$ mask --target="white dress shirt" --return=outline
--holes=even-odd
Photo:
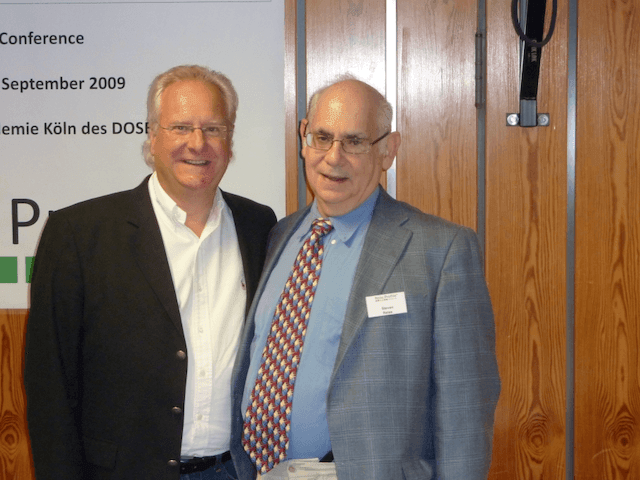
[[[148,184],[154,211],[158,221],[168,259],[180,311],[187,348],[188,361],[181,457],[216,455],[229,450],[231,407],[230,380],[244,318],[246,302],[246,286],[236,230],[231,212],[218,189],[205,227],[200,237],[185,225],[186,215],[162,188],[154,172]]]

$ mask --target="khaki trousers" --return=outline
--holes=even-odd
[[[263,475],[258,474],[257,480],[287,480],[291,479],[302,480],[337,480],[335,463],[331,462],[321,462],[316,458],[310,459],[299,459],[287,460],[278,464],[271,470]]]

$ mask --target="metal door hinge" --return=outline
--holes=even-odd
[[[475,34],[475,108],[483,108],[485,105],[485,58],[486,54],[484,42],[484,37],[482,33],[479,32]]]

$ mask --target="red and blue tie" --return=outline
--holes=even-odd
[[[307,324],[322,264],[323,248],[323,237],[333,228],[329,219],[319,218],[312,223],[311,236],[305,240],[298,254],[275,311],[271,328],[262,355],[262,360],[255,384],[250,396],[250,403],[245,415],[243,438],[243,446],[254,462],[259,473],[264,474],[286,458],[294,386],[297,369],[302,353]]]

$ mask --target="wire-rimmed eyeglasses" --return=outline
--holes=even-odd
[[[391,132],[390,130],[376,140],[370,142],[366,139],[360,138],[356,136],[352,136],[342,139],[334,139],[332,136],[322,132],[314,132],[306,133],[305,136],[306,145],[314,149],[326,151],[330,150],[335,142],[339,142],[343,151],[350,154],[364,154],[369,153],[373,145],[380,141],[389,135]]]
[[[190,134],[199,128],[206,139],[225,138],[230,130],[226,125],[211,124],[198,127],[187,124],[175,124],[167,127],[159,125],[162,129],[166,130],[171,134],[177,136],[185,136]]]

